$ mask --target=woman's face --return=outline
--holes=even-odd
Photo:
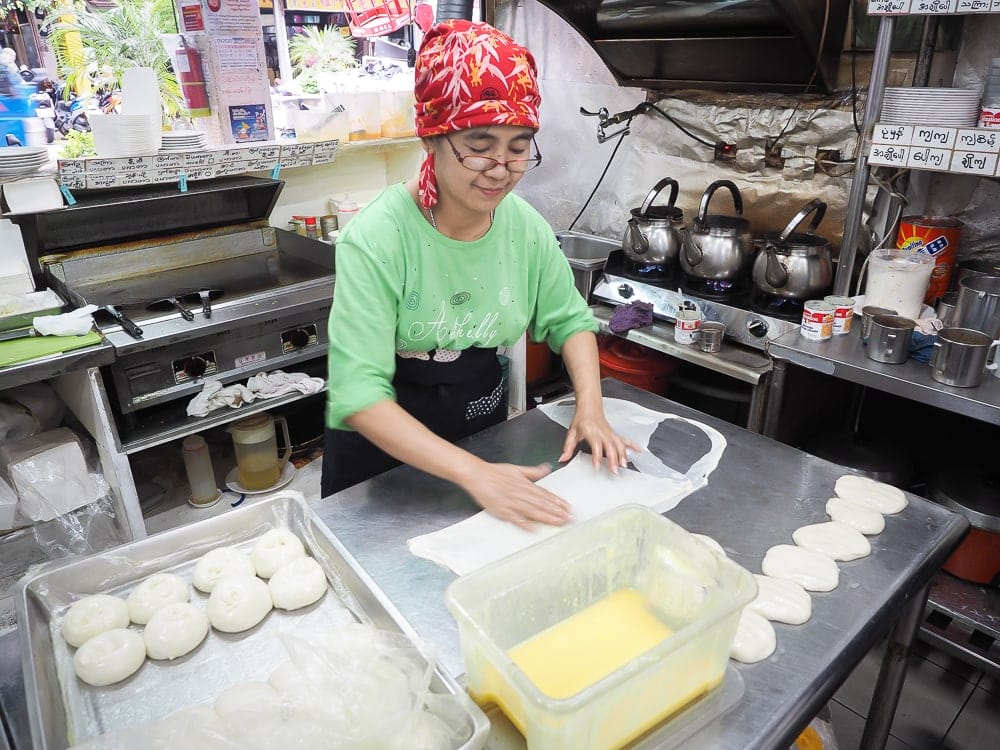
[[[435,172],[439,197],[442,203],[474,213],[487,213],[492,211],[523,177],[523,173],[510,172],[501,163],[484,172],[473,171],[462,164],[457,157],[488,157],[501,162],[516,159],[528,159],[534,155],[531,129],[517,126],[491,126],[462,130],[432,139],[430,144],[435,154]]]

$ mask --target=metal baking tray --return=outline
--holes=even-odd
[[[18,584],[15,601],[32,740],[35,750],[59,750],[101,734],[165,717],[185,707],[210,704],[224,688],[240,682],[263,679],[287,657],[277,635],[313,626],[359,622],[407,636],[424,654],[428,653],[411,626],[306,503],[299,492],[287,491],[247,507],[131,542],[92,556],[49,566],[28,575]],[[195,563],[206,551],[226,544],[248,550],[266,530],[283,527],[295,532],[326,573],[331,588],[318,603],[298,611],[273,610],[256,628],[241,634],[224,634],[213,630],[195,651],[171,662],[148,660],[129,680],[103,688],[92,688],[76,678],[72,665],[72,650],[60,635],[60,624],[70,604],[85,595],[101,593],[123,596],[146,577],[157,572],[173,572],[190,581]],[[471,737],[455,750],[476,750],[485,742],[490,723],[449,674],[438,666],[431,681],[431,692],[458,696],[466,710]],[[208,597],[192,587],[192,602],[204,604]]]
[[[28,295],[37,300],[38,304],[36,308],[6,315],[0,315],[0,332],[26,328],[31,326],[34,317],[58,314],[67,303],[56,292],[50,289],[38,292],[32,292]]]

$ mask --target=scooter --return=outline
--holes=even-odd
[[[82,132],[90,132],[91,128],[84,105],[84,100],[74,92],[70,92],[69,97],[65,97],[65,83],[58,82],[54,85],[53,96],[55,103],[54,107],[55,111],[54,124],[57,131],[65,136],[71,130]]]
[[[53,143],[55,136],[55,110],[50,94],[42,91],[28,95],[28,106],[34,112],[35,116],[42,120],[45,129],[46,143]]]

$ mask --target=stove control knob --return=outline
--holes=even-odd
[[[630,299],[634,293],[634,289],[628,284],[624,283],[619,286],[617,290],[623,299]]]
[[[310,340],[311,335],[309,331],[303,328],[293,330],[289,335],[289,340],[293,347],[298,348],[302,348],[308,345]]]
[[[202,376],[207,371],[208,363],[203,357],[195,356],[186,360],[183,367],[184,372],[190,377],[195,378]]]
[[[769,329],[767,323],[760,319],[752,319],[747,322],[746,327],[749,334],[756,338],[761,338],[765,337]]]

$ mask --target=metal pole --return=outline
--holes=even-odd
[[[874,125],[881,109],[891,54],[891,44],[895,21],[895,16],[882,16],[875,46],[867,101],[865,107],[862,130],[858,140],[853,179],[845,214],[845,223],[833,293],[840,295],[848,295],[863,213],[869,174],[868,157]]]
[[[930,587],[930,582],[920,589],[906,606],[892,631],[888,640],[879,675],[871,700],[868,715],[860,745],[861,750],[880,750],[885,747],[903,685],[910,649],[916,637],[925,609]]]
[[[285,8],[285,0],[273,0],[273,10],[277,51],[279,67],[279,75],[283,83],[287,85],[291,83],[293,76],[288,47],[288,39],[284,16]]]

